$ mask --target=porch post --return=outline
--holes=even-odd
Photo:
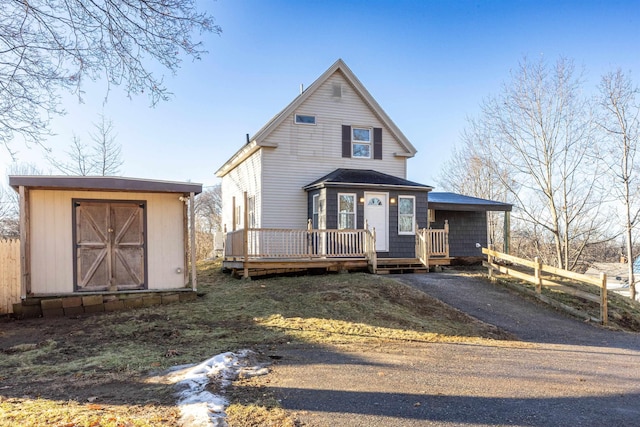
[[[244,258],[243,266],[244,264],[243,278],[249,278],[248,267],[247,263],[248,261],[248,212],[247,208],[248,204],[248,196],[246,190],[243,194],[244,203],[243,214],[243,260]]]
[[[445,236],[445,247],[446,257],[449,258],[449,225],[448,220],[445,220],[444,228]]]
[[[503,250],[505,254],[509,254],[510,252],[510,211],[505,211],[504,220],[504,229],[503,236],[504,240],[503,247],[504,245]]]

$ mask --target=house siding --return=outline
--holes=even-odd
[[[482,256],[482,248],[477,248],[475,243],[480,243],[480,245],[486,247],[487,239],[487,229],[486,212],[480,211],[476,212],[466,211],[453,211],[435,210],[435,222],[430,225],[435,229],[444,227],[445,220],[449,221],[449,236],[450,256],[455,257],[469,257]]]
[[[256,227],[263,227],[262,222],[262,203],[264,198],[262,196],[262,154],[263,150],[258,150],[226,175],[222,180],[221,186],[223,211],[222,212],[222,223],[228,231],[232,231],[234,218],[233,207],[233,199],[235,196],[236,206],[241,206],[244,210],[244,193],[246,190],[248,197],[255,196],[255,215]]]
[[[329,173],[338,168],[363,169],[371,169],[406,179],[406,157],[396,157],[393,153],[406,151],[364,101],[350,85],[339,71],[329,78],[298,108],[297,112],[316,116],[316,125],[294,125],[294,113],[285,119],[280,126],[270,133],[264,142],[269,145],[277,145],[277,149],[262,147],[262,169],[269,172],[262,175],[262,192],[264,200],[271,208],[263,211],[262,227],[279,227],[298,228],[305,227],[308,216],[307,198],[302,187]],[[342,125],[382,128],[382,160],[342,158]],[[342,97],[333,97],[333,85],[342,85]]]
[[[186,281],[184,274],[176,274],[177,268],[185,272],[184,217],[184,204],[178,198],[183,194],[163,193],[142,193],[44,190],[30,190],[31,289],[34,294],[52,294],[73,292],[73,242],[72,199],[111,200],[146,200],[147,216],[147,276],[148,289],[160,290],[185,287]]]
[[[388,231],[389,251],[377,252],[378,257],[385,258],[415,258],[415,235],[400,235],[398,232],[398,196],[414,196],[416,203],[416,219],[418,223],[418,228],[423,228],[427,227],[427,196],[426,192],[411,191],[398,191],[378,190],[389,194],[388,203],[389,233]],[[356,216],[357,229],[364,229],[364,205],[358,201],[365,196],[365,192],[371,192],[370,188],[341,188],[326,188],[327,229],[337,229],[338,193],[355,193],[357,201]],[[393,198],[397,201],[393,205],[389,202]],[[311,203],[311,194],[309,197],[309,203]]]

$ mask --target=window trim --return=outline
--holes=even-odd
[[[398,195],[398,235],[415,235],[416,221],[416,197],[412,195]],[[412,214],[401,214],[400,209],[402,199],[412,199],[412,204],[413,210]],[[401,224],[400,217],[412,216],[411,227],[411,231],[401,231],[400,227]]]
[[[307,114],[295,113],[294,116],[294,124],[298,125],[315,126],[317,122],[316,115]],[[312,117],[313,119],[313,123],[309,123],[300,121],[298,121],[298,117]]]
[[[373,128],[369,127],[357,126],[351,126],[351,157],[358,159],[373,159]],[[354,139],[354,132],[357,130],[367,130],[369,133],[369,138],[368,142],[359,141]],[[361,145],[365,145],[369,147],[368,156],[356,156],[355,153],[354,147],[356,144]]]
[[[353,229],[357,229],[357,197],[356,193],[338,193],[337,198],[338,196],[337,205],[337,229],[341,230],[350,228],[340,228],[340,221],[342,213],[340,209],[340,198],[343,196],[348,196],[352,197],[353,201],[353,211],[350,213],[353,214]],[[344,213],[349,213],[348,211]]]

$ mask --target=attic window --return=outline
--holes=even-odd
[[[316,123],[316,117],[312,115],[308,115],[296,114],[295,117],[295,122],[296,124],[300,124],[315,125]]]

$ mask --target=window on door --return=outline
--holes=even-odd
[[[415,234],[415,196],[398,196],[398,234]]]
[[[339,193],[338,196],[338,229],[356,229],[356,194],[349,194]]]

